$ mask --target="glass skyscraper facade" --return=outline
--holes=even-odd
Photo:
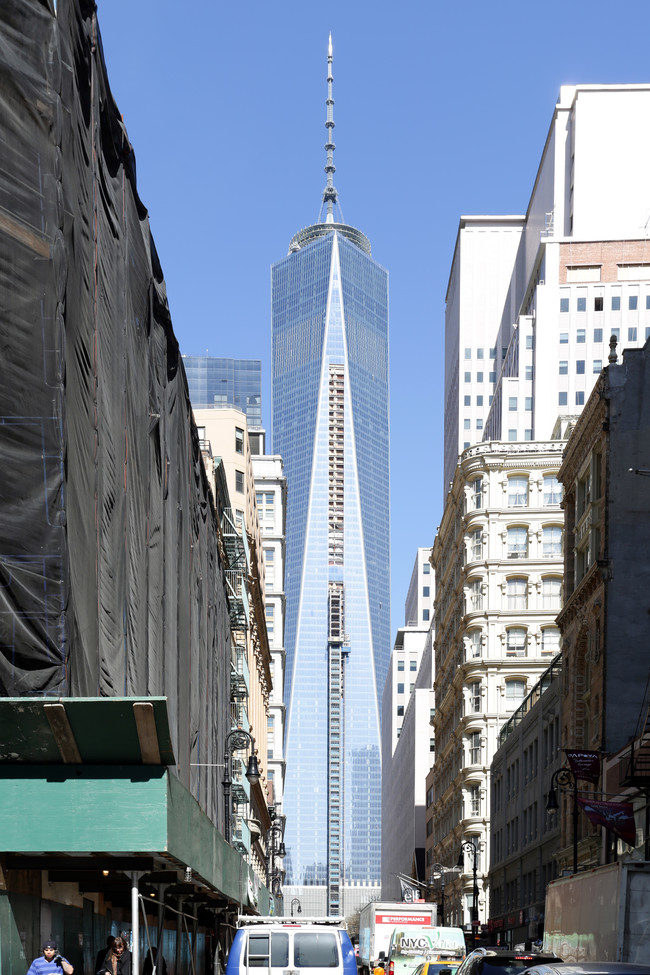
[[[345,885],[380,884],[381,758],[379,708],[390,650],[389,558],[389,423],[388,274],[370,255],[370,244],[357,229],[333,220],[329,205],[327,219],[295,235],[288,255],[272,267],[272,450],[283,457],[287,488],[285,587],[286,705],[286,775],[284,799],[287,887],[326,887],[326,910],[333,915],[343,913],[341,894]],[[337,202],[331,181],[332,164],[323,202]],[[328,122],[332,103],[330,88],[328,103]]]
[[[262,424],[262,395],[261,360],[221,358],[207,356],[183,355],[183,361],[187,377],[191,403],[194,409],[236,407],[246,414],[249,428],[260,428]]]

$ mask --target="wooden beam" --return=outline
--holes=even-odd
[[[153,704],[149,702],[134,702],[133,709],[143,764],[160,765],[161,760]]]
[[[44,710],[63,761],[67,764],[81,764],[82,760],[64,705],[60,703],[44,704]]]

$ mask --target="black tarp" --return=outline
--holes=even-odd
[[[169,313],[163,276],[136,183],[134,154],[108,84],[94,2],[59,0],[56,11],[48,0],[4,0],[0,6],[0,638],[0,695],[97,696],[166,695],[178,772],[195,794],[208,791],[207,806],[212,804],[214,772],[189,775],[191,762],[215,763],[228,718],[229,626],[214,512],[192,419],[186,380]],[[173,132],[161,125],[161,152]]]

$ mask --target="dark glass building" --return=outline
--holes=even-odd
[[[301,889],[303,911],[320,908],[333,915],[346,913],[345,887],[380,883],[381,758],[379,708],[390,648],[389,565],[389,448],[388,273],[371,258],[369,241],[360,231],[333,218],[339,202],[333,184],[332,52],[330,39],[327,112],[327,179],[320,222],[294,235],[288,255],[272,267],[272,450],[282,455],[288,485],[285,562],[287,679],[286,772],[284,799],[287,886]],[[323,887],[324,902],[305,901],[306,892]]]
[[[247,415],[249,429],[262,427],[262,395],[261,360],[247,359],[218,358],[207,356],[183,355],[183,361],[188,381],[190,397],[193,409],[218,408],[235,406]]]

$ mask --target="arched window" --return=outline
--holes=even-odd
[[[468,685],[469,697],[469,710],[473,713],[477,713],[481,711],[481,681],[473,681]]]
[[[561,503],[563,496],[563,487],[555,475],[545,475],[543,481],[543,502],[544,506],[557,505]]]
[[[470,581],[469,586],[469,611],[480,611],[483,607],[483,600],[482,579],[478,578]]]
[[[526,644],[527,632],[525,628],[521,627],[512,627],[507,630],[506,655],[514,657],[522,657],[526,656]]]
[[[522,526],[517,526],[513,527],[509,527],[507,531],[507,554],[509,559],[526,557],[528,553],[528,535],[527,528]]]
[[[560,609],[562,602],[562,579],[555,577],[547,577],[542,579],[542,608],[547,609]]]
[[[524,507],[528,505],[528,480],[527,476],[517,475],[508,478],[508,507]]]
[[[526,683],[525,679],[517,678],[512,678],[505,681],[506,699],[506,703],[508,707],[516,708],[524,698],[526,694]]]
[[[560,558],[562,555],[562,543],[563,531],[560,526],[544,526],[542,533],[542,553],[544,558]]]
[[[476,629],[470,631],[468,635],[469,637],[469,656],[472,658],[477,658],[482,656],[482,635],[480,630]]]
[[[519,610],[527,608],[527,578],[514,578],[508,579],[506,584],[507,606],[508,610]]]
[[[541,630],[542,641],[541,646],[541,651],[543,655],[555,655],[559,651],[560,639],[560,630],[556,627],[547,627]]]

